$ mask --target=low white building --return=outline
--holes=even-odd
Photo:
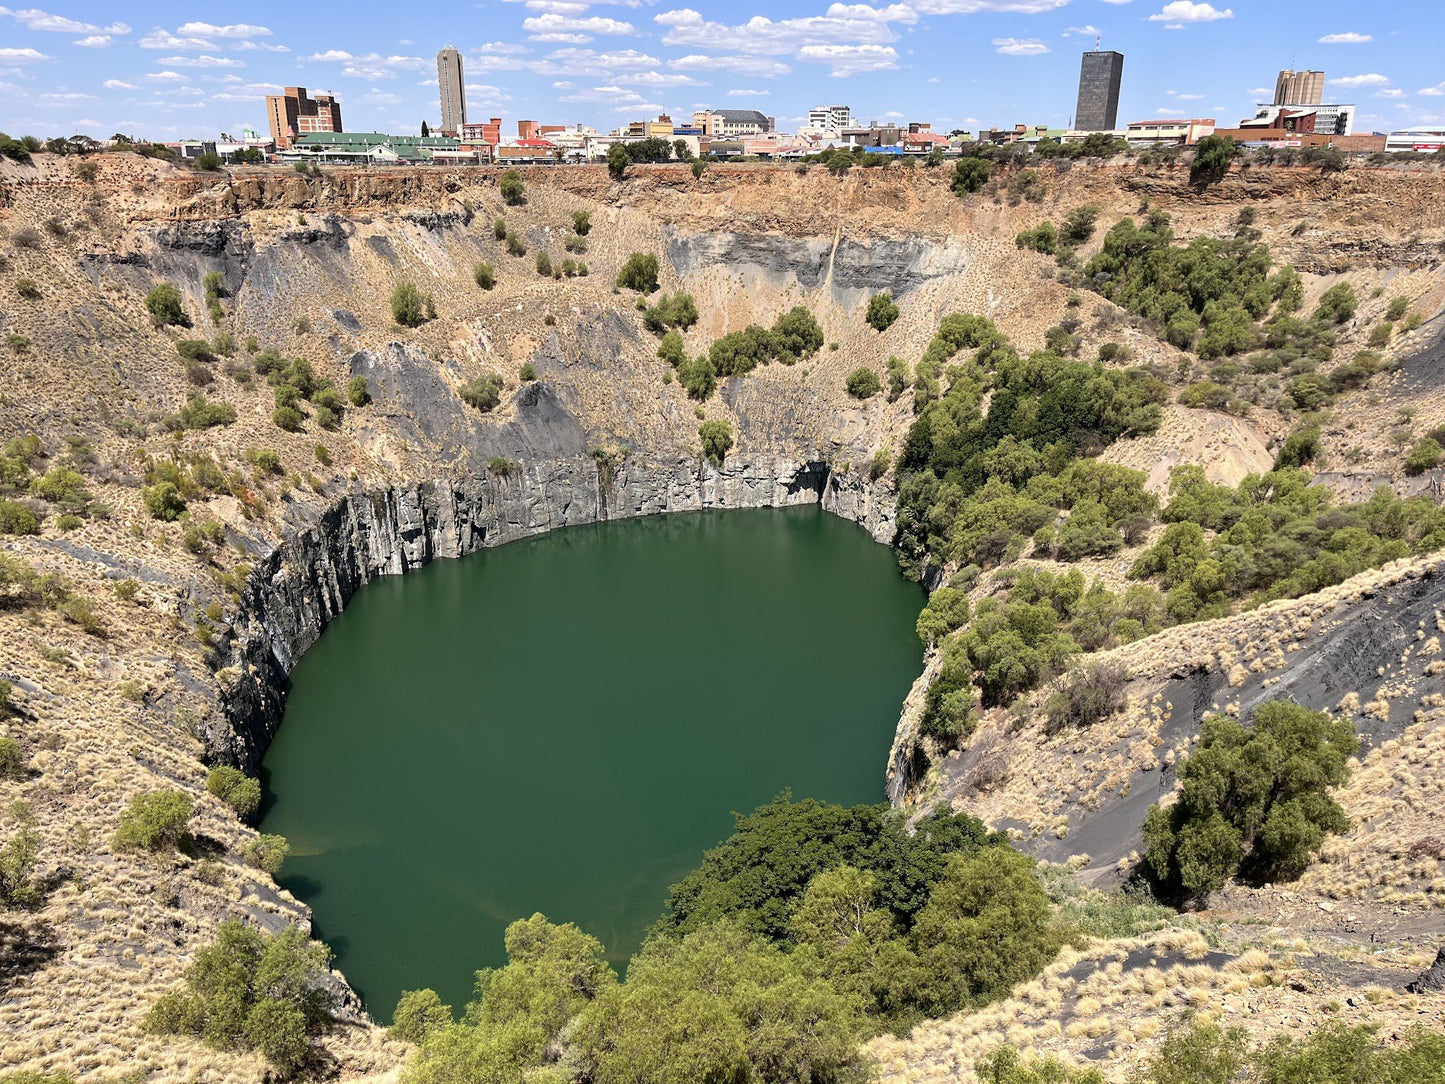
[[[845,105],[823,105],[809,109],[807,124],[809,130],[840,132],[844,129],[853,127],[853,119],[850,106]]]
[[[1282,128],[1299,131],[1303,134],[1346,136],[1353,135],[1357,106],[1353,104],[1269,104],[1259,103],[1255,118],[1241,121],[1240,128]],[[1313,117],[1313,129],[1307,130],[1302,124],[1302,120]]]
[[[1437,153],[1445,149],[1445,125],[1434,125],[1407,128],[1388,133],[1384,151],[1391,153],[1416,151],[1414,152]]]

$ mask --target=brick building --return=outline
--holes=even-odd
[[[286,87],[281,95],[266,96],[266,109],[272,140],[278,151],[288,149],[297,137],[312,133],[331,133],[343,131],[340,102],[330,94],[319,94],[311,98],[304,87]]]

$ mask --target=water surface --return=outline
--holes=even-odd
[[[665,906],[666,890],[732,829],[731,811],[748,811],[782,792],[846,803],[882,801],[885,759],[901,702],[922,658],[912,627],[924,596],[900,576],[893,553],[856,526],[809,507],[681,514],[570,528],[373,583],[362,590],[296,668],[284,722],[262,766],[269,797],[262,830],[286,835],[294,848],[279,881],[314,908],[316,930],[375,1016],[386,1019],[402,990],[430,986],[458,1008],[469,998],[476,968],[504,963],[504,925],[539,910],[555,921],[574,921],[604,942],[612,959],[624,961]]]

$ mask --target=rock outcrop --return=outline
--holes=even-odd
[[[298,661],[362,586],[379,576],[403,574],[439,558],[454,558],[560,527],[653,514],[717,508],[758,508],[820,503],[825,510],[860,524],[879,542],[889,542],[894,532],[895,496],[858,477],[837,475],[824,463],[764,457],[732,457],[719,469],[704,461],[682,458],[656,465],[627,460],[617,463],[585,457],[527,463],[506,474],[433,481],[349,494],[331,505],[312,523],[289,534],[281,544],[257,563],[247,582],[231,638],[222,650],[223,717],[207,722],[204,734],[210,757],[255,771],[285,711],[285,680]]]

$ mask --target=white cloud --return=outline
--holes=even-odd
[[[76,92],[52,92],[39,95],[38,101],[43,105],[67,105],[96,100],[94,96],[88,94]]]
[[[1221,11],[1208,2],[1194,2],[1194,0],[1175,0],[1164,5],[1160,12],[1148,17],[1149,21],[1168,23],[1168,28],[1177,28],[1185,24],[1209,22],[1235,18],[1232,9],[1226,8]]]
[[[1083,26],[1072,26],[1066,29],[1062,36],[1067,37],[1073,36],[1090,37],[1098,37],[1101,33],[1099,28],[1092,25],[1085,25]]]
[[[669,11],[655,16],[654,21],[665,28],[662,44],[695,46],[731,52],[773,54],[794,53],[806,46],[832,44],[850,45],[891,43],[899,37],[889,24],[896,22],[907,26],[916,23],[919,12],[905,4],[894,4],[884,8],[875,8],[868,5],[833,3],[823,16],[811,16],[774,21],[763,16],[755,16],[742,25],[731,25],[708,21],[696,10],[686,8]]]
[[[535,73],[545,75],[572,75],[596,77],[611,77],[614,72],[643,69],[655,69],[661,62],[659,58],[631,49],[602,52],[581,48],[566,48],[553,51],[544,58],[528,65]]]
[[[1184,111],[1166,108],[1160,108],[1155,110],[1156,116],[1165,117],[1183,117],[1187,115]]]
[[[1204,95],[1195,93],[1179,92],[1171,89],[1166,92],[1167,96],[1174,98],[1181,101],[1195,101],[1204,99]]]
[[[0,62],[11,63],[25,63],[43,61],[53,59],[49,55],[44,54],[33,48],[27,47],[20,48],[14,47],[0,47]]]
[[[1317,39],[1319,44],[1360,44],[1369,43],[1374,40],[1371,35],[1354,32],[1344,32],[1325,35]]]
[[[1440,97],[1445,96],[1445,82],[1435,86],[1423,88],[1417,92],[1420,96],[1435,97]]]
[[[153,73],[149,73],[144,77],[152,82],[173,84],[187,82],[188,80],[186,76],[171,70],[164,70],[162,71]]]
[[[32,31],[67,33],[79,35],[124,35],[131,33],[131,27],[120,21],[104,27],[82,22],[38,9],[11,9],[0,5],[0,16],[9,16]]]
[[[728,97],[755,97],[770,96],[770,91],[763,89],[733,89],[726,92]]]
[[[1379,91],[1375,97],[1395,99],[1403,97],[1405,93],[1403,90],[1392,88]]]
[[[118,79],[109,79],[102,84],[103,88],[114,90],[135,90],[140,89],[134,84],[128,83]]]
[[[194,57],[176,56],[161,58],[159,63],[176,67],[211,68],[241,68],[245,66],[244,62],[232,59],[213,56],[208,54],[204,54]]]
[[[359,58],[346,51],[333,49],[311,55],[303,59],[309,62],[336,62],[351,61]]]
[[[792,72],[791,67],[781,61],[754,56],[734,55],[709,56],[697,54],[691,54],[669,61],[670,67],[686,70],[722,70],[737,74],[763,78],[777,78]]]
[[[1067,5],[1070,0],[916,0],[910,6],[923,15],[965,15],[983,12],[993,12],[1027,14],[1041,14],[1057,10]],[[1109,2],[1127,2],[1127,0],[1109,0]]]
[[[144,49],[161,49],[175,51],[214,51],[218,48],[213,41],[195,36],[178,36],[160,28],[156,28],[138,40],[138,44]]]
[[[524,19],[521,27],[535,38],[559,34],[617,36],[635,34],[635,28],[631,23],[597,16],[582,18],[550,12],[545,14]]]
[[[898,53],[890,46],[871,44],[847,45],[841,44],[817,44],[801,46],[796,55],[800,61],[830,65],[829,77],[842,78],[866,72],[896,69]]]
[[[108,47],[114,40],[112,36],[108,34],[96,34],[77,39],[73,44],[81,47],[92,48],[101,48]]]
[[[529,47],[516,43],[509,43],[497,41],[483,44],[478,51],[487,54],[513,55],[531,53]]]
[[[620,75],[614,80],[619,84],[624,85],[665,87],[706,85],[685,74],[677,73],[669,74],[650,70],[630,74]]]
[[[1013,56],[1033,56],[1045,54],[1050,52],[1048,45],[1042,41],[1037,39],[995,38],[992,43],[999,54]]]
[[[271,36],[273,32],[268,27],[244,24],[216,25],[204,22],[187,22],[178,28],[177,33],[182,36],[191,36],[236,39],[248,39],[258,37]]]
[[[1389,78],[1379,73],[1368,73],[1359,75],[1343,77],[1329,80],[1330,84],[1346,88],[1355,88],[1371,86],[1384,86],[1389,84]]]

